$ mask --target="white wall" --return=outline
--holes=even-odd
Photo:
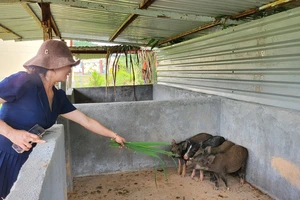
[[[39,47],[43,41],[42,40],[36,41],[24,41],[20,42],[10,41],[4,41],[0,40],[0,58],[1,62],[0,67],[0,80],[16,72],[20,71],[24,71],[23,64],[28,60],[34,56],[35,56],[37,52]]]

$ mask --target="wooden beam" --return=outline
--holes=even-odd
[[[50,19],[52,28],[53,28],[55,35],[61,39],[61,34],[58,28],[56,23],[55,22],[54,18],[53,17],[51,13],[51,18]]]
[[[189,35],[193,33],[198,32],[202,30],[204,30],[221,24],[220,20],[216,20],[215,22],[204,25],[197,28],[193,29],[187,31],[171,37],[167,39],[161,41],[157,44],[159,45],[169,42],[182,37]]]
[[[125,51],[119,51],[119,49],[118,48],[114,48],[114,46],[99,46],[95,47],[69,47],[70,51],[75,54],[107,54],[107,50],[109,47],[112,53],[116,52],[121,53],[125,53]],[[135,54],[136,53],[142,50],[139,48],[137,48],[130,51],[127,51],[127,53]],[[151,51],[149,50],[143,50],[149,52]]]
[[[12,34],[18,38],[15,39],[22,39],[22,37],[16,33],[4,26],[0,24],[0,29],[4,30],[4,32]]]
[[[107,52],[106,48],[102,47],[69,47],[69,48],[72,53],[79,54],[106,54]]]
[[[297,1],[299,0],[278,0],[267,4],[260,7],[254,8],[249,9],[244,11],[231,16],[230,18],[232,19],[236,19],[250,15],[266,9],[267,9],[277,6]]]
[[[140,4],[139,8],[142,9],[146,9],[150,7],[156,0],[142,0],[144,1]]]
[[[200,28],[195,28],[184,32],[177,35],[171,37],[162,41],[160,41],[158,45],[160,45],[171,41],[188,35],[195,33],[208,28],[214,27],[214,26],[226,23],[230,23],[231,22],[226,19],[238,19],[255,13],[268,8],[284,4],[296,1],[298,0],[278,0],[271,3],[265,5],[258,8],[252,8],[239,13],[228,17],[224,19],[221,18],[221,19],[214,21],[216,22],[209,23],[205,25],[198,27]]]
[[[284,4],[297,1],[298,0],[279,0],[272,2],[260,7],[259,6],[259,10],[263,10],[273,7]]]
[[[112,36],[109,40],[111,42],[115,40],[135,19],[140,15],[134,14],[130,14],[130,15],[124,22],[117,30]],[[144,1],[140,4],[139,8],[142,9],[147,9],[150,5],[156,1],[157,0],[146,0],[148,1]]]
[[[43,28],[42,23],[39,18],[38,18],[36,14],[32,9],[28,3],[23,3],[25,2],[21,3],[24,8],[34,20],[38,25],[42,30]],[[55,22],[51,13],[50,11],[51,16],[50,19],[51,26],[53,29],[56,36],[57,37],[61,39],[61,35],[59,30]],[[39,5],[42,10],[40,3]]]
[[[57,38],[58,37],[60,39],[61,39],[61,35],[56,23],[55,22],[55,21],[52,15],[52,14],[50,10],[50,16],[51,14],[50,19],[51,28],[53,28],[53,30]],[[41,5],[39,3],[39,5],[41,9]]]
[[[28,4],[29,3],[23,3],[25,2],[21,3],[24,8],[27,12],[34,20],[41,29],[42,29],[42,25],[40,20],[37,16],[36,14]]]

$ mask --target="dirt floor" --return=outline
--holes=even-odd
[[[114,200],[218,200],[222,199],[235,200],[248,200],[252,199],[257,200],[271,200],[272,198],[247,184],[247,183],[240,187],[238,177],[228,176],[228,183],[230,190],[225,190],[225,186],[221,179],[219,185],[220,185],[219,190],[214,190],[214,184],[209,181],[209,174],[205,174],[205,178],[204,181],[197,181],[196,178],[192,179],[189,177],[189,173],[183,178],[178,175],[175,168],[166,168],[168,181],[169,182],[165,183],[165,177],[163,172],[157,172],[157,188],[155,184],[154,170],[121,173],[84,177],[79,177],[74,179],[74,192],[68,194],[68,200],[97,200],[101,199]]]

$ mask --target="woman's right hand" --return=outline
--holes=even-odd
[[[40,137],[34,134],[30,133],[29,132],[24,130],[20,130],[12,129],[9,135],[8,134],[8,139],[15,144],[19,146],[25,151],[29,151],[32,147],[32,143],[45,143],[45,141],[40,139]]]

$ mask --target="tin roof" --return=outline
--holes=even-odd
[[[163,46],[175,43],[212,32],[229,26],[233,26],[272,14],[292,8],[300,6],[299,0],[246,0],[242,1],[238,0],[225,0],[221,1],[201,0],[108,0],[10,0],[0,0],[0,39],[5,40],[42,40],[49,27],[52,29],[51,33],[53,38],[76,40],[93,41],[136,45],[141,46],[150,45],[155,42],[159,45]]]

